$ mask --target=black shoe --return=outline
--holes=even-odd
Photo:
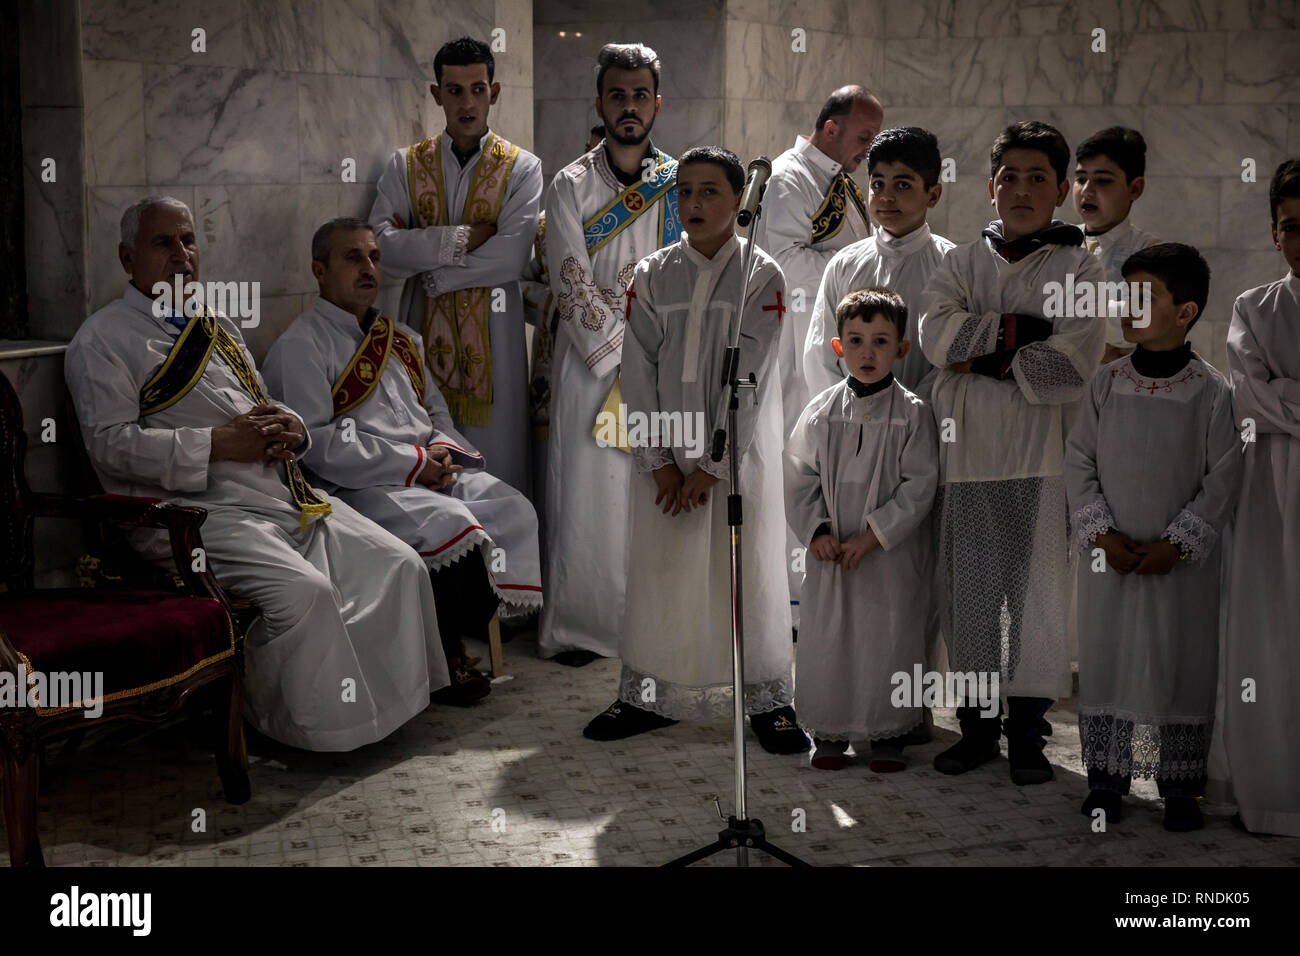
[[[617,699],[611,706],[591,720],[584,730],[583,735],[589,739],[601,741],[614,741],[675,724],[677,721],[659,715]]]
[[[750,723],[756,734],[763,749],[770,753],[784,755],[805,753],[811,747],[811,742],[806,734],[798,727],[795,713],[792,707],[784,706],[765,713],[750,715]]]
[[[1117,791],[1105,789],[1091,789],[1080,810],[1082,814],[1091,818],[1095,810],[1100,809],[1104,812],[1104,823],[1115,823],[1120,821],[1122,817],[1122,797]]]
[[[569,667],[583,667],[602,656],[586,649],[576,649],[558,653],[551,659],[555,662]]]
[[[488,695],[491,690],[490,680],[472,666],[472,659],[455,658],[447,661],[451,684],[434,692],[431,696],[431,700],[436,703],[450,706],[467,707]]]
[[[935,769],[947,775],[956,775],[965,773],[1001,755],[996,737],[965,733],[954,745],[936,756],[932,762]]]
[[[1020,786],[1041,784],[1050,781],[1054,775],[1052,766],[1042,752],[1046,741],[1036,735],[1016,734],[1007,737],[1011,781]]]
[[[1167,831],[1176,832],[1187,832],[1201,829],[1205,825],[1196,797],[1183,797],[1171,796],[1165,798],[1165,810],[1163,825]]]

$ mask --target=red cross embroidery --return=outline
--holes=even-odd
[[[626,298],[625,315],[625,321],[630,321],[630,313],[632,305],[632,300],[636,298],[636,296],[631,285],[630,284],[625,294]]]
[[[781,323],[783,314],[786,310],[783,304],[780,290],[776,290],[776,305],[772,306],[763,306],[762,311],[777,311],[778,326]]]

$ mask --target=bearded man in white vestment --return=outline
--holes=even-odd
[[[373,309],[382,275],[380,253],[371,228],[361,219],[339,218],[320,226],[312,240],[312,267],[321,296],[272,346],[263,367],[271,393],[297,408],[313,440],[302,461],[324,487],[416,549],[430,569],[444,649],[453,684],[434,695],[436,702],[464,706],[489,694],[490,684],[467,657],[463,637],[486,641],[488,624],[500,602],[521,615],[540,607],[542,599],[535,510],[523,494],[484,470],[485,460],[455,429],[440,392],[424,373],[420,335],[396,325]]]
[[[774,258],[783,271],[789,296],[789,313],[782,325],[777,362],[782,384],[783,435],[788,437],[812,396],[803,369],[803,350],[823,272],[834,253],[872,234],[866,202],[851,175],[866,157],[871,143],[883,124],[883,108],[877,99],[861,86],[849,85],[832,92],[817,117],[816,128],[811,137],[798,136],[794,145],[775,159],[763,198],[761,215],[753,237],[756,245]],[[804,575],[794,564],[794,555],[804,547],[791,529],[787,534],[787,568],[793,624],[797,628],[799,595]]]
[[[119,257],[131,280],[123,296],[88,317],[68,347],[64,369],[91,460],[107,492],[150,497],[207,509],[202,535],[207,562],[229,592],[254,603],[261,613],[246,640],[246,715],[257,729],[280,742],[308,750],[346,751],[380,740],[428,706],[430,692],[449,684],[432,594],[423,562],[415,551],[337,499],[316,492],[304,481],[296,458],[311,442],[300,419],[286,407],[271,404],[236,323],[188,300],[183,311],[172,310],[154,288],[199,280],[199,255],[191,213],[179,200],[157,196],[131,206],[123,217]],[[166,538],[138,532],[133,542],[151,560],[167,559]]]
[[[376,199],[369,216],[389,275],[405,279],[398,319],[422,334],[430,378],[446,401],[456,427],[485,454],[495,476],[530,495],[527,389],[528,377],[523,299],[518,281],[527,265],[535,233],[543,182],[539,158],[488,130],[488,112],[500,95],[500,84],[493,81],[494,59],[487,44],[465,37],[444,44],[433,61],[437,81],[429,90],[447,118],[444,132],[394,152],[380,177]]]
[[[637,261],[679,238],[681,231],[676,209],[676,163],[649,140],[659,105],[659,60],[653,50],[638,44],[609,44],[599,53],[597,108],[605,122],[607,136],[600,145],[557,173],[547,192],[544,251],[559,317],[552,368],[552,393],[546,488],[547,555],[545,588],[548,595],[539,632],[540,654],[579,667],[599,656],[617,656],[626,590],[629,455],[615,447],[602,447],[593,435],[598,413],[608,400],[617,412],[616,387],[626,324],[627,293]]]

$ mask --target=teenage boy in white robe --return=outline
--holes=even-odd
[[[655,147],[650,137],[659,108],[660,61],[653,50],[641,44],[607,44],[598,55],[596,107],[607,129],[602,143],[555,174],[546,194],[544,255],[559,317],[553,354],[546,487],[546,600],[538,637],[540,655],[569,666],[583,666],[600,656],[617,657],[627,583],[627,489],[631,461],[624,451],[599,444],[593,434],[597,417],[616,384],[626,328],[627,292],[637,261],[680,237],[675,188],[675,161]]]
[[[849,292],[870,287],[888,288],[901,296],[907,308],[908,327],[903,338],[915,346],[922,293],[942,257],[956,244],[931,232],[925,218],[943,194],[939,178],[942,160],[935,135],[916,126],[883,130],[873,141],[866,160],[869,172],[868,207],[877,228],[873,234],[842,249],[832,257],[823,274],[803,350],[803,370],[811,396],[844,381],[845,367],[830,343],[836,334],[837,306]],[[919,347],[911,347],[893,368],[893,375],[902,386],[925,399],[934,369]]]
[[[851,175],[866,157],[869,146],[883,123],[883,109],[878,99],[861,85],[847,85],[834,91],[820,109],[812,136],[799,135],[792,147],[775,158],[763,198],[763,211],[750,237],[781,266],[785,277],[787,318],[782,325],[777,364],[782,383],[783,434],[788,436],[810,396],[803,370],[804,343],[822,274],[835,252],[873,233],[864,198]],[[794,627],[798,627],[800,590],[804,574],[795,558],[801,547],[792,530],[787,531],[787,575]]]
[[[1163,242],[1133,254],[1123,266],[1123,278],[1150,288],[1145,317],[1122,319],[1125,334],[1136,350],[1097,372],[1069,435],[1065,468],[1074,535],[1081,552],[1078,568],[1079,671],[1079,732],[1090,792],[1081,809],[1086,816],[1101,808],[1108,822],[1118,822],[1132,776],[1154,778],[1166,803],[1164,825],[1170,831],[1190,831],[1204,826],[1196,799],[1204,793],[1214,717],[1218,669],[1220,567],[1225,555],[1219,541],[1237,500],[1241,463],[1228,380],[1192,350],[1186,339],[1208,300],[1210,269],[1194,247]]]
[[[1083,248],[1081,230],[1052,218],[1069,193],[1069,147],[1059,131],[1032,120],[1007,127],[994,142],[988,193],[1000,216],[973,243],[957,246],[944,257],[923,296],[920,341],[928,359],[939,368],[930,395],[940,434],[940,489],[936,503],[944,628],[952,670],[997,675],[1009,709],[1005,727],[1012,780],[1018,784],[1046,783],[1054,773],[1042,750],[1052,726],[1043,718],[1056,698],[1070,695],[1071,679],[1066,648],[1067,615],[1071,589],[1067,549],[1067,503],[1062,469],[1065,429],[1102,356],[1105,331],[1094,302],[1077,315],[1075,300],[1055,318],[1045,318],[1054,282],[1058,300],[1069,275],[1076,286],[1095,288],[1105,277],[1099,261]],[[968,702],[957,709],[963,738],[935,758],[935,768],[950,774],[964,773],[998,756],[1002,727]]]
[[[877,773],[903,770],[906,735],[921,725],[925,713],[909,699],[896,706],[894,673],[912,674],[916,665],[927,665],[928,620],[919,610],[931,606],[932,546],[926,521],[938,481],[938,451],[934,417],[927,406],[895,378],[894,370],[912,348],[905,338],[908,311],[901,297],[888,289],[870,288],[847,294],[836,309],[837,336],[831,342],[849,370],[844,380],[816,395],[801,415],[783,453],[787,518],[809,545],[810,561],[803,594],[802,623],[797,649],[798,701],[802,726],[814,739],[813,767],[841,770],[849,740],[870,740],[869,769]]]
[[[1144,192],[1146,143],[1138,130],[1115,126],[1104,129],[1080,143],[1075,152],[1076,163],[1072,192],[1074,206],[1083,224],[1086,248],[1100,258],[1108,282],[1122,282],[1122,264],[1136,251],[1159,241],[1156,237],[1133,226],[1129,217],[1133,204]],[[1107,364],[1132,350],[1132,345],[1126,338],[1115,311],[1107,317],[1107,340],[1102,364]]]
[[[525,494],[530,494],[527,391],[528,373],[523,302],[519,281],[530,256],[543,186],[541,162],[535,155],[504,140],[488,126],[489,111],[501,95],[491,48],[480,40],[464,37],[443,44],[434,58],[435,82],[429,90],[445,116],[445,129],[429,139],[395,151],[380,176],[370,218],[390,277],[405,279],[398,318],[423,336],[429,377],[443,394],[457,428],[486,455],[494,475]]]
[[[430,692],[449,684],[428,574],[415,551],[335,497],[316,493],[302,482],[296,459],[312,442],[300,418],[286,407],[270,404],[235,320],[216,318],[232,346],[224,356],[214,350],[192,387],[149,390],[182,334],[198,335],[202,317],[188,318],[153,295],[155,282],[199,282],[199,250],[190,211],[171,197],[147,197],[123,215],[119,258],[131,279],[123,296],[87,318],[69,345],[64,370],[91,461],[108,493],[154,497],[207,510],[201,536],[210,568],[228,591],[255,604],[261,613],[246,638],[245,715],[264,735],[305,750],[348,751],[379,740],[428,707]],[[171,558],[165,536],[149,533],[132,541],[151,561]]]
[[[782,270],[761,250],[753,249],[753,271],[741,316],[737,316],[743,242],[733,234],[745,173],[736,155],[715,146],[687,150],[678,167],[678,199],[686,237],[639,262],[632,287],[621,375],[635,472],[630,485],[630,546],[627,613],[621,643],[623,665],[616,702],[590,722],[583,734],[597,740],[616,740],[684,720],[721,720],[732,712],[730,586],[727,505],[729,455],[740,454],[739,473],[745,508],[743,546],[746,711],[763,748],[775,753],[800,753],[809,747],[791,707],[793,687],[789,617],[784,584],[779,381],[775,365],[782,311]],[[741,320],[740,374],[757,376],[758,391],[742,395],[737,428],[721,461],[713,461],[708,451],[713,430],[726,424],[721,376],[730,327]]]
[[[1296,746],[1295,729],[1300,723],[1300,706],[1296,692],[1300,685],[1300,159],[1292,158],[1278,166],[1269,188],[1273,240],[1289,270],[1283,278],[1241,294],[1235,302],[1228,337],[1228,359],[1233,388],[1236,425],[1245,440],[1242,490],[1236,513],[1226,641],[1224,735],[1231,785],[1241,821],[1251,831],[1300,837],[1300,749]]]
[[[467,658],[463,638],[486,640],[488,623],[501,603],[518,617],[539,608],[542,598],[535,509],[521,493],[485,470],[490,463],[457,431],[435,382],[424,374],[421,336],[380,316],[374,306],[382,276],[379,249],[371,227],[363,220],[343,217],[323,224],[312,239],[312,268],[321,296],[273,343],[263,367],[270,392],[298,409],[313,441],[302,460],[324,487],[413,547],[428,565],[452,684],[435,694],[434,701],[463,707],[488,694],[491,685]]]

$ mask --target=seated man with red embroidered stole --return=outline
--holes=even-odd
[[[429,693],[449,683],[432,594],[421,560],[412,549],[338,499],[318,493],[304,479],[296,457],[312,442],[299,418],[285,406],[272,405],[235,321],[200,307],[188,288],[180,311],[170,308],[162,289],[198,281],[199,254],[192,217],[187,206],[169,197],[150,197],[131,206],[122,217],[119,257],[131,279],[123,296],[88,317],[68,347],[64,369],[89,455],[107,492],[153,497],[208,510],[202,530],[205,560],[227,590],[256,604],[261,613],[246,640],[246,715],[261,732],[283,743],[314,751],[347,751],[381,739],[428,707]],[[165,534],[138,531],[134,544],[151,560],[171,560]]]
[[[264,371],[271,391],[298,410],[313,441],[302,459],[320,484],[418,550],[431,572],[440,628],[453,682],[435,701],[462,706],[487,695],[491,686],[467,661],[462,639],[467,636],[485,638],[486,625],[500,602],[524,614],[539,607],[542,599],[536,513],[522,493],[485,471],[486,460],[455,428],[439,388],[425,377],[421,336],[379,315],[373,306],[382,276],[379,251],[373,231],[362,219],[341,218],[323,224],[312,239],[312,268],[320,287],[320,298],[286,330],[267,355]]]

